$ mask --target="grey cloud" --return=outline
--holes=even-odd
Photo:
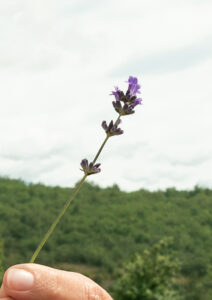
[[[194,157],[190,159],[186,160],[176,160],[170,161],[170,164],[174,166],[180,166],[178,165],[190,167],[198,166],[205,163],[210,160],[212,159],[212,156],[210,155],[206,155],[208,156],[204,156]]]
[[[184,172],[180,173],[182,172],[177,173],[172,170],[163,170],[161,167],[161,170],[157,170],[150,176],[148,175],[144,175],[136,173],[135,175],[130,174],[132,175],[126,174],[128,175],[124,176],[125,180],[129,180],[133,183],[136,183],[136,185],[142,187],[142,186],[149,189],[157,189],[165,183],[166,187],[176,186],[178,184],[184,182],[189,179],[189,175]],[[169,183],[169,184],[166,183],[170,182]]]
[[[124,73],[132,73],[134,74],[143,72],[141,74],[167,73],[186,69],[194,66],[212,57],[212,36],[210,36],[197,43],[174,50],[171,50],[164,52],[152,54],[151,55],[140,58],[133,59],[119,67],[115,70],[110,75],[114,76],[118,76]]]
[[[115,146],[111,145],[111,150],[112,154],[114,157],[118,157],[123,159],[127,159],[130,157],[135,157],[136,153],[142,153],[142,151],[148,152],[149,150],[149,144],[145,141],[138,141],[134,142],[130,142],[126,143],[127,142],[121,142]],[[110,152],[106,152],[104,155],[105,158],[109,158],[111,157],[111,153]]]
[[[55,9],[56,9],[58,15],[60,15],[63,17],[69,17],[78,14],[90,11],[95,9],[99,7],[98,6],[102,5],[101,1],[95,0],[85,1],[87,0],[75,0],[69,1],[71,0],[65,0],[58,2],[59,1],[54,1],[53,6],[52,4],[53,0],[49,1],[49,5]]]
[[[167,155],[165,155],[163,154],[159,152],[160,153],[155,154],[153,158],[151,159],[155,162],[160,162],[158,163],[169,165],[175,167],[193,167],[200,166],[205,163],[210,161],[212,159],[212,155],[210,153],[204,154],[199,154],[191,153],[188,157],[188,153],[183,156],[185,157],[178,157],[177,153],[174,153],[173,157],[169,152]],[[153,149],[150,151],[153,152]]]
[[[63,143],[62,145],[54,147],[54,146],[48,148],[50,149],[39,149],[39,152],[38,150],[38,145],[34,151],[32,148],[27,151],[23,151],[26,149],[21,149],[14,151],[14,146],[9,149],[5,149],[0,151],[0,158],[1,158],[15,162],[20,162],[24,161],[28,163],[29,161],[33,161],[34,162],[38,161],[41,163],[45,161],[50,161],[55,160],[60,161],[60,159],[66,159],[67,161],[72,160],[78,158],[78,152],[79,152],[77,147],[71,147],[71,145],[67,143]]]
[[[31,182],[29,181],[35,182],[40,181],[38,180],[42,173],[43,174],[44,174],[52,172],[55,170],[57,170],[59,166],[59,162],[52,163],[52,162],[48,164],[43,164],[39,162],[37,162],[37,168],[36,165],[34,163],[30,164],[27,164],[24,166],[17,168],[14,169],[12,176],[16,178],[22,178],[26,181]]]
[[[2,158],[14,161],[20,161],[25,160],[23,161],[38,160],[44,160],[52,158],[54,156],[56,156],[62,152],[63,152],[63,149],[61,148],[54,148],[47,151],[35,152],[26,152],[20,153],[16,152],[16,153],[12,151],[7,153],[1,153],[0,156]]]

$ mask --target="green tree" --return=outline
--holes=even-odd
[[[175,300],[180,299],[177,293],[174,289],[174,285],[176,284],[176,276],[179,270],[179,264],[178,260],[173,258],[170,254],[167,254],[169,240],[165,239],[156,244],[152,248],[143,251],[141,255],[137,253],[132,260],[125,266],[121,276],[115,284],[114,289],[114,295],[116,300]]]
[[[3,244],[4,243],[0,242],[0,287],[1,285],[2,280],[3,276],[3,272],[4,274],[2,265],[3,261],[2,263],[3,259]]]

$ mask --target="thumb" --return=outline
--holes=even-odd
[[[7,270],[4,276],[3,282],[4,296],[10,297],[16,300],[90,300],[113,300],[108,293],[90,279],[80,274],[76,273],[63,271],[40,265],[36,264],[22,264],[20,265],[15,265]]]

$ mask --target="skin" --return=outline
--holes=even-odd
[[[36,264],[23,264],[19,265],[16,265],[10,268],[5,272],[2,286],[0,290],[0,299],[3,300],[113,300],[107,292],[90,279],[78,273],[68,272]],[[14,281],[11,275],[20,270],[23,270],[31,274],[32,279],[30,288],[26,288],[26,280],[20,283],[20,277],[16,275],[16,281]]]

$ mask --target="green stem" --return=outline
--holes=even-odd
[[[109,138],[109,136],[106,136],[106,137],[101,146],[99,149],[99,150],[96,155],[92,162],[93,162],[94,165],[99,156],[104,146]]]
[[[79,183],[76,187],[72,195],[67,201],[54,221],[45,235],[41,241],[39,245],[33,255],[30,261],[30,263],[34,263],[35,260],[42,248],[51,234],[62,217],[69,206],[71,202],[79,191],[85,180],[88,175],[86,174],[85,174]]]
[[[47,232],[44,236],[33,255],[31,259],[30,258],[30,263],[34,263],[34,262],[38,255],[41,250],[49,237],[54,230],[56,226],[66,211],[72,201],[79,191],[81,187],[85,181],[88,174],[84,174],[84,176],[76,187],[73,193],[69,199],[67,201],[52,224]],[[95,163],[99,156],[106,143],[110,136],[107,135],[105,139],[99,149],[93,161],[93,165]],[[115,123],[116,126],[121,116],[120,114]]]
[[[93,162],[94,165],[99,156],[106,143],[110,136],[108,135],[107,135],[100,148],[99,149],[99,150],[96,155],[92,162]],[[119,115],[114,125],[117,125],[118,122],[121,116],[122,115]]]
[[[120,114],[117,119],[115,123],[116,126],[121,117],[121,114]]]

